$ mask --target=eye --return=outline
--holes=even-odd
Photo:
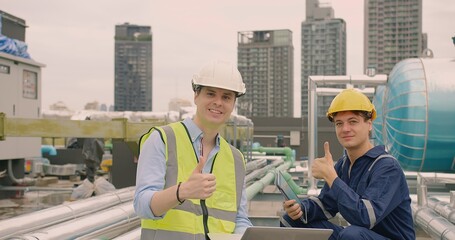
[[[224,100],[228,101],[232,99],[232,96],[228,95],[224,95],[223,98]]]
[[[341,127],[343,125],[342,122],[336,122],[335,125],[337,127]]]
[[[352,120],[348,122],[351,124],[349,125],[354,125],[358,124],[358,121],[356,120]]]

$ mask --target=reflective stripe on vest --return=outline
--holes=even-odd
[[[245,173],[245,166],[243,155],[235,148],[220,137],[220,150],[214,158],[213,163],[212,172],[217,178],[217,183],[216,190],[211,197],[205,200],[208,211],[208,226],[209,232],[215,233],[219,232],[224,233],[232,233],[235,228],[235,223],[238,207],[240,203],[243,188]],[[178,235],[178,239],[205,239],[204,234],[203,217],[199,199],[188,199],[181,205],[169,210],[163,219],[156,220],[150,219],[142,219],[142,233],[149,237],[153,236],[155,237],[146,239],[172,239],[169,234],[172,232],[172,236]],[[191,175],[194,169],[197,165],[197,157],[188,132],[182,122],[178,122],[159,128],[154,128],[160,132],[160,134],[166,146],[166,176],[164,189],[175,185],[179,182],[185,182]],[[150,130],[147,134],[151,134]]]

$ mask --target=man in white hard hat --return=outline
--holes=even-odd
[[[281,225],[288,227],[317,228],[325,228],[334,230],[329,240],[373,239],[377,240],[396,239],[411,240],[415,239],[409,191],[405,176],[397,160],[387,153],[384,146],[373,146],[369,139],[372,123],[376,116],[376,111],[374,106],[365,94],[353,89],[345,89],[334,98],[327,112],[327,117],[334,125],[338,141],[345,149],[345,155],[334,165],[328,141],[324,143],[325,156],[314,160],[312,167],[313,176],[318,179],[324,179],[325,184],[319,195],[303,199],[297,203],[294,199],[282,203],[286,213],[281,220]],[[346,227],[339,226],[328,220],[339,213],[350,225]]]
[[[202,68],[199,73],[193,76],[192,83],[194,94],[194,102],[197,107],[195,117],[161,127],[152,128],[148,133],[141,137],[134,204],[135,211],[142,220],[141,224],[142,228],[141,239],[191,239],[206,240],[208,233],[243,233],[247,227],[252,226],[247,214],[247,201],[244,183],[245,173],[245,163],[242,153],[220,136],[219,130],[229,118],[237,98],[245,94],[245,86],[239,72],[235,66],[225,61],[214,61]]]

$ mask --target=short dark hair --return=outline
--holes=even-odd
[[[366,121],[373,118],[372,117],[373,113],[372,112],[356,110],[352,110],[350,111],[356,115],[360,116]],[[333,122],[335,117],[338,113],[339,112],[334,112],[329,118],[330,121]]]
[[[203,86],[199,85],[193,84],[192,87],[194,92],[199,93],[201,91],[202,87]]]
[[[196,94],[200,94],[201,91],[203,87],[204,87],[206,86],[198,85],[193,84],[192,86],[193,90]],[[238,93],[234,91],[231,92],[234,92],[235,98],[236,100],[239,96]],[[242,96],[241,94],[240,96]]]

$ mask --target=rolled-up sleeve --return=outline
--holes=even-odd
[[[136,187],[133,204],[135,212],[140,218],[159,219],[164,216],[155,216],[151,210],[150,203],[153,196],[157,191],[163,190],[165,183],[166,162],[165,153],[165,146],[160,136],[159,132],[155,129],[150,135],[143,145],[140,153],[137,167],[136,182]]]
[[[236,220],[236,225],[234,233],[237,234],[243,234],[247,228],[252,226],[252,224],[248,217],[247,199],[246,192],[245,183],[242,191],[242,195],[240,205],[237,213]]]

